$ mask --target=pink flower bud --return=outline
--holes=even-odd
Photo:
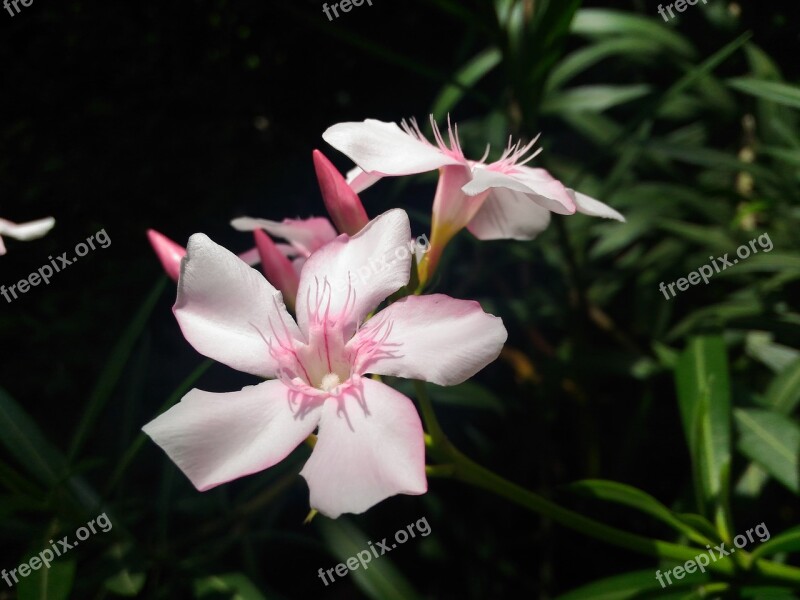
[[[253,233],[258,251],[261,258],[262,268],[267,279],[273,286],[282,292],[286,304],[290,309],[294,309],[299,283],[299,277],[291,262],[279,249],[270,237],[262,229],[256,229]]]
[[[172,280],[177,282],[180,274],[181,261],[186,254],[186,249],[162,234],[152,229],[148,229],[147,233],[149,241],[161,263],[166,273]]]
[[[320,188],[326,208],[338,231],[352,236],[359,232],[369,221],[367,214],[358,196],[333,164],[319,150],[313,150],[313,159]]]

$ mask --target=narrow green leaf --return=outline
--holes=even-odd
[[[47,440],[33,420],[6,391],[0,388],[0,441],[25,469],[46,486],[53,487],[63,480],[67,472],[65,460],[56,448]]]
[[[697,490],[705,502],[715,507],[714,519],[718,528],[725,525],[723,511],[727,501],[725,494],[726,475],[729,471],[731,458],[730,454],[731,402],[727,359],[724,342],[720,336],[693,337],[679,360],[676,375],[679,403],[684,429],[692,457],[694,473],[699,474],[701,489]]]
[[[372,557],[365,570],[359,565],[354,571],[348,571],[347,577],[352,577],[355,584],[366,596],[375,600],[412,600],[419,597],[411,585],[394,565],[389,556]],[[368,537],[344,517],[335,520],[320,518],[314,521],[318,526],[327,545],[333,555],[341,563],[363,551],[369,552]],[[402,551],[403,546],[398,546],[398,551]]]
[[[117,595],[128,597],[135,597],[142,589],[146,581],[146,573],[131,573],[126,567],[116,574],[105,581],[104,586],[107,590]]]
[[[670,219],[662,219],[658,226],[666,231],[680,236],[683,238],[703,246],[711,250],[716,250],[721,251],[736,247],[735,242],[717,227],[703,226]]]
[[[780,344],[774,342],[774,334],[770,332],[758,331],[752,331],[747,334],[745,348],[748,355],[764,364],[777,373],[781,373],[797,360],[800,360],[800,352],[790,347]]]
[[[800,87],[790,85],[783,83],[761,79],[745,77],[730,79],[727,84],[736,90],[755,97],[775,102],[781,105],[796,109],[800,109]]]
[[[645,151],[657,157],[664,157],[685,163],[710,169],[734,173],[747,172],[766,182],[774,183],[778,181],[777,176],[768,169],[761,165],[742,161],[737,156],[717,150],[655,140],[649,140],[644,146]],[[737,246],[735,245],[731,248],[735,250]]]
[[[600,480],[582,480],[568,486],[568,489],[588,496],[634,508],[668,525],[680,533],[702,545],[709,543],[711,540],[679,518],[664,505],[647,493],[631,486],[612,481]]]
[[[800,402],[800,357],[786,367],[773,379],[768,388],[765,395],[765,400],[766,404],[772,407],[775,411],[785,415],[791,414]]]
[[[580,49],[562,59],[553,69],[548,80],[547,89],[552,90],[559,89],[568,81],[576,77],[584,71],[605,59],[617,55],[622,55],[628,57],[634,56],[638,57],[651,55],[657,53],[658,49],[650,40],[643,38],[622,37],[604,40]]]
[[[746,456],[757,463],[772,476],[796,494],[800,494],[800,426],[785,416],[772,411],[753,409],[737,409],[734,413],[740,436],[737,448]]]
[[[774,146],[760,146],[758,151],[762,154],[769,156],[777,160],[785,163],[791,167],[800,167],[800,153],[797,149]]]
[[[575,34],[590,37],[635,37],[644,38],[656,44],[668,49],[685,58],[694,58],[696,51],[688,39],[672,30],[659,21],[626,12],[602,9],[580,9],[572,23],[571,31]]]
[[[217,598],[219,594],[224,594],[231,600],[267,600],[267,598],[261,593],[247,576],[241,573],[229,573],[231,574],[216,575],[199,579],[194,582],[195,597],[199,599],[206,598]]]
[[[68,457],[70,462],[74,461],[80,451],[85,440],[111,396],[119,381],[136,343],[146,326],[152,312],[168,281],[167,277],[162,277],[150,292],[112,351],[99,379],[96,383],[82,417],[73,436]]]
[[[798,596],[794,593],[792,588],[783,587],[749,586],[743,586],[739,592],[739,597],[743,600],[798,600]]]
[[[761,544],[754,549],[751,554],[751,560],[755,561],[756,559],[765,557],[780,553],[796,553],[800,552],[800,526],[788,530],[776,536],[770,537],[770,539]]]
[[[780,70],[773,60],[763,49],[751,42],[745,46],[746,57],[751,70],[758,79],[773,80],[778,80],[782,78]]]
[[[652,88],[645,84],[632,84],[630,85],[588,85],[571,88],[548,95],[543,102],[541,109],[544,114],[559,114],[563,112],[602,112],[614,107],[645,96],[651,92]]]
[[[502,56],[501,52],[495,48],[487,48],[474,57],[456,72],[453,79],[458,85],[450,84],[446,85],[433,103],[432,113],[437,120],[443,119],[462,99],[466,90],[471,88],[500,63]]]
[[[561,118],[574,129],[583,135],[598,147],[605,148],[609,140],[619,137],[623,128],[608,116],[600,113],[578,112],[570,112],[558,116]]]
[[[88,512],[96,512],[100,507],[100,499],[93,489],[80,478],[70,475],[66,460],[62,453],[50,443],[34,421],[4,390],[0,387],[0,441],[28,473],[46,487],[51,489],[63,484],[77,503]]]
[[[557,600],[631,600],[643,598],[661,597],[659,593],[664,588],[656,577],[656,569],[647,569],[614,576],[593,582],[558,597]],[[670,591],[696,585],[710,579],[707,573],[694,573],[690,580],[684,579],[679,581],[674,579]],[[666,586],[666,580],[662,578]]]
[[[31,573],[28,577],[20,579],[18,586],[18,600],[66,600],[70,597],[76,570],[76,561],[57,561],[52,563],[49,569],[43,567]]]
[[[721,541],[719,533],[711,522],[703,516],[695,513],[680,513],[675,515],[681,521],[710,540]]]

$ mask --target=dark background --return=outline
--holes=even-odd
[[[0,216],[17,222],[53,215],[58,224],[46,238],[29,244],[6,239],[8,255],[0,258],[0,284],[11,285],[102,228],[111,237],[111,247],[94,251],[10,305],[0,298],[0,384],[27,409],[58,448],[66,447],[89,394],[115,342],[162,273],[144,235],[152,227],[183,244],[191,233],[201,231],[236,251],[251,247],[249,236],[229,228],[230,219],[244,214],[276,219],[324,214],[311,161],[311,150],[320,148],[344,171],[351,163],[324,144],[320,134],[333,123],[370,117],[393,121],[412,116],[424,121],[433,99],[456,67],[474,52],[477,33],[429,3],[374,0],[329,23],[317,1],[59,2],[36,0],[17,16],[0,11]],[[489,599],[547,588],[561,591],[625,568],[648,568],[652,562],[543,522],[536,516],[460,484],[431,479],[435,492],[422,499],[396,498],[378,506],[357,522],[376,540],[426,515],[435,535],[392,556],[405,575],[431,598],[457,598],[467,589]],[[548,433],[523,426],[557,410],[530,393],[510,399],[514,421],[463,409],[443,410],[443,420],[455,443],[511,480],[551,494],[562,484],[598,472],[610,479],[649,466],[638,482],[655,494],[672,498],[674,479],[688,479],[686,452],[672,407],[657,408],[647,419],[635,454],[620,450],[613,404],[583,412],[580,406],[563,404]],[[180,565],[180,546],[161,545],[164,524],[150,519],[148,511],[164,498],[162,473],[173,468],[153,445],[147,446],[113,503],[133,515],[125,525],[148,548],[137,558],[148,565],[163,560],[162,574],[247,569],[259,586],[293,599],[323,592],[315,571],[338,563],[319,543],[293,539],[318,534],[300,525],[308,509],[306,486],[299,477],[269,509],[268,534],[241,552],[223,544],[200,567]],[[112,467],[108,456],[127,447],[121,439],[155,416],[158,406],[200,359],[183,340],[169,310],[174,297],[171,281],[160,299],[123,382],[90,438],[82,470],[101,483]],[[742,3],[743,24],[782,65],[787,80],[798,76],[796,3]],[[708,55],[725,41],[707,37],[697,7],[690,7],[681,29]],[[217,365],[197,384],[204,389],[226,392],[252,381]],[[29,541],[7,522],[0,566],[15,566]],[[192,503],[184,503],[170,516],[169,535],[186,535],[199,526]],[[392,206],[399,187],[390,184],[362,195],[371,217]],[[502,393],[519,389],[508,366],[495,364],[478,378]],[[419,185],[405,190],[402,204],[426,212],[433,188]],[[638,7],[656,15],[656,2],[586,2],[585,6]],[[358,593],[348,579],[324,590],[332,598],[350,598]],[[455,116],[461,120],[487,109],[479,100],[467,100]],[[193,496],[189,484],[175,471],[168,479],[184,498]],[[574,140],[554,127],[548,132],[559,147],[573,150]],[[620,526],[637,527],[636,518],[609,510],[606,517]],[[585,435],[594,436],[600,454],[585,462]],[[476,259],[474,245],[463,243],[465,270]],[[231,495],[259,484],[255,478],[231,485]],[[156,598],[159,576],[150,579],[144,592]],[[483,446],[498,438],[506,444],[490,455]],[[501,243],[481,252],[490,265]],[[215,501],[199,499],[208,519]],[[427,231],[422,220],[415,221],[415,234]],[[523,334],[510,330],[512,342]],[[501,105],[503,92],[491,98]]]

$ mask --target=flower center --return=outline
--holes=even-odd
[[[327,392],[329,392],[335,388],[341,383],[339,375],[335,373],[329,372],[323,376],[317,388]]]

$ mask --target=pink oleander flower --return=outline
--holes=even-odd
[[[519,143],[509,145],[497,161],[485,163],[489,148],[480,160],[469,160],[464,156],[458,138],[458,131],[448,123],[448,145],[431,117],[436,144],[429,143],[414,120],[398,124],[369,119],[362,122],[349,122],[333,125],[324,132],[323,139],[354,161],[358,167],[348,174],[348,181],[356,192],[362,191],[383,177],[416,174],[439,169],[440,176],[433,204],[431,250],[421,265],[421,277],[423,281],[432,274],[444,248],[456,233],[465,227],[480,240],[509,239],[532,240],[549,225],[551,212],[568,215],[576,212],[624,221],[622,215],[602,202],[568,188],[543,169],[525,166],[542,150],[531,152],[536,140],[524,146]]]
[[[177,282],[180,274],[181,262],[186,253],[186,249],[181,245],[153,229],[148,229],[147,232],[148,239],[165,272],[172,280]],[[239,258],[249,265],[258,264],[260,259],[256,247],[239,255]]]
[[[311,255],[301,272],[295,322],[287,312],[280,293],[259,273],[201,233],[191,236],[182,268],[174,312],[186,338],[197,351],[240,371],[272,379],[240,391],[221,394],[192,389],[181,402],[143,428],[201,492],[277,464],[317,429],[318,439],[301,473],[309,485],[311,506],[332,519],[343,513],[360,513],[394,494],[420,495],[427,491],[423,429],[412,400],[385,384],[365,376],[369,373],[425,380],[441,385],[453,385],[465,381],[497,357],[508,335],[500,319],[485,313],[477,302],[452,299],[443,295],[409,296],[368,317],[383,300],[410,281],[411,253],[395,251],[409,243],[410,227],[406,213],[396,208],[375,219],[353,238],[343,234]],[[384,266],[364,279],[352,276],[375,259]]]
[[[315,217],[307,219],[285,219],[281,222],[245,217],[234,219],[230,224],[237,230],[254,232],[263,271],[269,281],[282,292],[287,305],[293,310],[299,282],[299,274],[305,262],[312,253],[335,238],[338,232],[355,236],[369,221],[360,199],[334,165],[317,149],[312,155],[323,200],[336,229],[327,218]],[[285,239],[289,244],[273,243],[263,232],[264,230],[274,237]]]
[[[40,238],[47,234],[51,230],[55,224],[55,219],[51,217],[18,224],[4,219],[0,219],[0,256],[5,255],[7,251],[1,236],[7,236],[20,241],[28,241]]]

